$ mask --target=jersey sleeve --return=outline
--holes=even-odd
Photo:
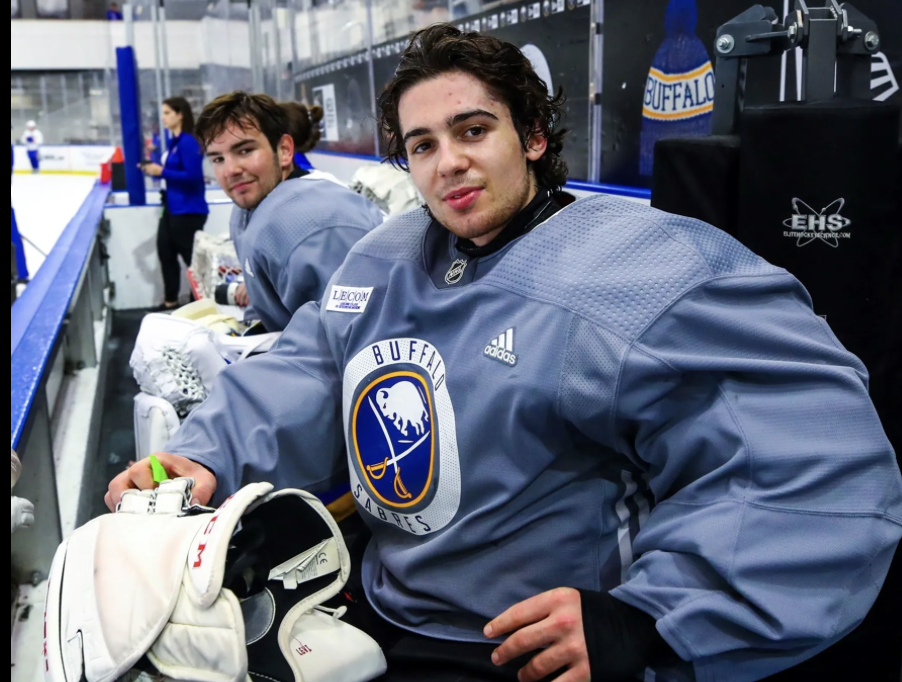
[[[291,254],[285,266],[280,271],[276,280],[276,287],[283,305],[290,311],[310,300],[320,301],[324,294],[327,284],[344,261],[354,244],[367,234],[366,230],[356,227],[332,227],[315,232],[299,244]]]
[[[277,331],[284,328],[296,310],[310,301],[320,301],[331,278],[342,264],[353,245],[366,234],[365,230],[354,227],[331,227],[315,232],[295,246],[288,255],[276,251],[277,243],[269,243],[264,251],[249,249],[246,255],[254,274],[245,278],[250,297],[257,316],[268,330]]]
[[[341,380],[320,321],[319,305],[312,303],[299,310],[274,349],[267,353],[241,361],[227,368],[217,377],[206,401],[193,411],[165,450],[188,458],[209,468],[217,477],[216,502],[220,502],[245,484],[262,481],[272,482],[277,489],[291,487],[318,493],[330,490],[348,477],[341,417]]]
[[[656,617],[658,631],[682,659],[693,662],[699,680],[756,680],[803,661],[850,632],[862,621],[878,595],[902,532],[902,478],[868,393],[865,367],[838,343],[825,321],[813,314],[805,288],[788,273],[754,277],[721,277],[703,283],[686,293],[623,350],[612,414],[596,415],[616,449],[642,468],[657,502],[632,544],[635,560],[622,584],[611,595]]]

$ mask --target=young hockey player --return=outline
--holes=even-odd
[[[440,24],[415,34],[380,102],[390,158],[408,167],[428,206],[392,219],[356,244],[319,302],[299,310],[275,351],[223,371],[207,402],[194,411],[160,459],[172,475],[195,477],[197,499],[221,501],[250,480],[320,491],[349,474],[357,506],[374,533],[361,567],[366,596],[375,613],[367,630],[381,641],[390,666],[385,680],[501,680],[577,682],[646,679],[758,680],[807,659],[856,628],[874,602],[902,533],[902,477],[870,400],[864,366],[841,347],[797,280],[706,224],[603,195],[560,208],[555,195],[566,179],[559,105],[516,46]],[[114,506],[125,489],[154,487],[149,466],[140,462],[111,482],[107,502]]]
[[[218,181],[236,205],[230,223],[231,235],[244,270],[245,291],[239,291],[237,303],[253,307],[248,319],[259,319],[269,331],[283,331],[297,309],[307,302],[320,300],[329,280],[355,243],[383,221],[383,215],[377,207],[328,176],[299,168],[294,162],[295,146],[287,111],[268,96],[236,92],[218,98],[206,107],[197,122],[198,136],[212,164]]]

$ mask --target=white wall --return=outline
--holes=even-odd
[[[115,284],[115,296],[111,301],[111,308],[118,310],[148,308],[158,305],[163,301],[163,283],[156,247],[156,238],[161,209],[159,205],[148,205],[143,207],[116,206],[107,208],[104,215],[109,222],[110,229],[106,242],[110,258],[108,262],[110,281]],[[232,208],[232,202],[219,202],[209,204],[210,212],[204,231],[217,235],[228,234],[228,226]],[[190,290],[187,281],[183,276],[181,292],[184,298]],[[208,201],[213,197],[209,194]]]
[[[203,63],[240,68],[250,69],[250,53],[248,23],[229,21],[207,17],[198,26]],[[173,48],[170,40],[170,54]]]
[[[11,70],[91,70],[115,67],[115,48],[126,45],[125,22],[89,21],[75,21],[16,20],[11,23]],[[223,20],[209,20],[214,23],[206,31],[203,26],[208,22],[184,21],[166,21],[170,69],[198,69],[203,59],[207,42],[248,58],[247,24],[232,22],[227,28]],[[154,68],[153,23],[148,21],[134,22],[136,55],[140,68]],[[221,49],[213,49],[209,55],[215,59],[220,58]],[[223,57],[221,61],[211,62],[229,65],[229,61]],[[247,66],[235,62],[234,66]]]
[[[114,148],[110,146],[100,146],[78,145],[67,146],[63,145],[43,145],[39,152],[41,160],[41,170],[46,171],[83,174],[88,173],[95,173],[99,175],[100,165],[110,159],[114,152]],[[16,173],[31,173],[26,147],[17,145],[13,148]]]

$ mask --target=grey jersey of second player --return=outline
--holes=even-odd
[[[353,245],[375,227],[382,223],[384,215],[374,204],[322,173],[315,172],[302,177],[289,179],[279,184],[254,211],[248,211],[235,207],[230,222],[230,233],[243,268],[245,281],[251,303],[244,319],[259,319],[269,331],[282,331],[298,308],[309,301],[318,301],[322,297],[328,281],[344,260]]]
[[[300,309],[273,352],[226,368],[206,402],[191,414],[167,450],[190,457],[217,473],[219,501],[246,482],[262,480],[318,492],[349,476],[358,507],[374,533],[362,569],[369,600],[384,617],[407,629],[439,638],[482,642],[482,626],[514,604],[558,586],[603,591],[652,615],[668,644],[691,666],[658,671],[657,680],[754,681],[802,661],[851,631],[874,603],[902,532],[902,477],[867,392],[865,367],[839,344],[798,281],[708,225],[607,196],[578,201],[491,256],[458,260],[435,276],[426,243],[454,245],[421,210],[391,220],[356,244],[322,299]]]

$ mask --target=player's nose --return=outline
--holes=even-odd
[[[467,171],[469,167],[469,159],[463,148],[452,141],[441,141],[438,146],[438,159],[437,172],[442,176],[454,176]]]

